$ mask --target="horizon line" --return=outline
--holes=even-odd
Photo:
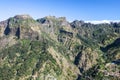
[[[65,18],[68,22],[72,22],[76,20],[80,21],[84,21],[86,23],[98,24],[105,23],[117,22],[118,24],[120,21],[120,20],[116,19],[111,20],[113,19],[109,19],[95,20],[91,20],[93,19],[89,20],[79,19],[69,20],[67,17],[63,16],[56,16],[50,15],[42,17],[38,17],[38,18],[30,16],[32,15],[26,14],[18,14],[13,16],[7,18],[7,19],[0,20],[0,22],[4,21],[12,17],[14,17],[18,15],[28,15],[35,20],[46,17],[50,16],[53,17],[57,18],[64,17],[65,17]]]

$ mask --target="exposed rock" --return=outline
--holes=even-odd
[[[14,16],[14,18],[19,19],[31,19],[32,17],[30,15],[26,14],[22,15],[18,15]]]
[[[91,50],[91,48],[87,48],[78,53],[78,55],[76,57],[74,62],[76,66],[77,65],[78,66],[81,72],[85,71],[91,68],[93,68],[91,67],[97,63],[96,59],[97,61],[98,57],[98,53],[96,53],[96,52]]]
[[[71,23],[72,28],[76,28],[81,27],[84,23],[84,21],[80,21],[76,20]]]
[[[14,79],[19,80],[35,80],[39,79],[46,80],[89,80],[87,79],[94,80],[98,79],[96,80],[118,79],[120,76],[119,72],[120,66],[119,67],[120,61],[119,62],[120,57],[120,37],[120,23],[102,24],[97,24],[85,23],[84,21],[80,21],[76,20],[71,23],[67,21],[65,17],[60,17],[58,18],[54,16],[49,16],[35,20],[31,17],[28,15],[17,15],[14,17],[12,17],[4,21],[0,22],[0,74],[0,80],[10,80]],[[112,76],[113,78],[110,77]]]

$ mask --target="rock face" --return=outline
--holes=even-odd
[[[13,18],[20,19],[29,19],[33,18],[29,16],[31,15],[23,14],[25,15],[17,15]]]
[[[96,53],[96,52],[91,50],[91,48],[85,48],[83,51],[79,52],[77,56],[75,58],[75,62],[74,60],[75,65],[77,65],[80,70],[81,74],[83,71],[86,71],[90,69],[93,65],[97,64],[97,61],[96,61],[98,58],[98,53]]]
[[[39,28],[40,24],[39,24],[28,15],[17,15],[17,16],[10,18],[5,22],[4,23],[5,25],[0,24],[2,25],[0,25],[2,30],[3,27],[4,34],[2,31],[1,36],[6,35],[7,36],[8,35],[12,35],[16,36],[16,37],[21,39],[24,38],[34,39],[35,38],[39,35],[36,35],[40,33]],[[37,29],[36,33],[35,30],[35,29]],[[34,27],[36,28],[33,28]]]
[[[17,15],[15,16],[10,18],[4,21],[0,22],[0,74],[0,80],[114,80],[119,80],[120,78],[119,74],[120,70],[120,66],[119,62],[120,56],[120,37],[119,39],[120,33],[120,26],[119,28],[120,23],[102,24],[97,24],[85,23],[84,21],[80,21],[76,20],[70,23],[67,21],[65,17],[56,18],[55,16],[49,16],[35,20],[31,17],[28,15]]]

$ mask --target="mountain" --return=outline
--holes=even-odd
[[[120,78],[120,27],[120,23],[118,22],[112,22],[109,24],[106,23],[98,24],[87,23],[83,21],[80,21],[76,20],[72,22],[71,23],[67,21],[65,17],[61,17],[57,18],[54,16],[48,16],[34,20],[31,16],[27,15],[17,15],[4,21],[0,21],[0,45],[1,43],[0,50],[0,80],[107,80],[119,80]]]
[[[118,22],[119,24],[120,20],[99,20],[101,21],[97,20],[95,21],[85,21],[86,23],[99,24],[107,23],[110,24],[112,22],[116,22],[117,23]]]

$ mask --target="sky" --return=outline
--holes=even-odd
[[[120,0],[0,0],[0,21],[5,20],[18,14],[28,14],[34,18],[34,19],[41,18],[47,16],[65,17],[66,17],[68,21],[79,20],[83,20],[87,21],[94,20],[120,20]]]

